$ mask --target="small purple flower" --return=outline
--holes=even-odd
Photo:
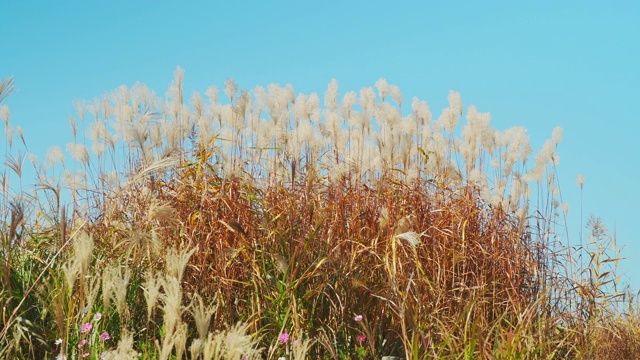
[[[87,322],[88,323],[84,323],[81,327],[81,333],[86,333],[90,332],[93,327],[93,325],[91,323]]]
[[[106,332],[103,332],[100,336],[101,341],[105,341],[110,339],[110,337],[109,333],[105,331]]]
[[[358,343],[362,343],[366,340],[366,336],[364,335],[360,335],[356,337],[358,338],[356,339]]]
[[[360,315],[356,315],[354,319],[357,322],[361,322],[363,320],[363,316],[359,314]]]
[[[281,342],[285,344],[288,342],[289,338],[289,334],[285,332],[286,333],[281,333],[278,339]]]
[[[87,342],[87,340],[86,339],[82,339],[78,344],[77,346],[79,349],[83,347]]]

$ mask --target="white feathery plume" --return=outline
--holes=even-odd
[[[86,184],[85,180],[86,178],[86,174],[83,170],[78,170],[74,173],[67,170],[65,170],[62,176],[62,180],[72,191],[73,192],[77,190],[86,188]]]
[[[205,95],[208,97],[210,105],[213,105],[218,104],[218,100],[219,92],[218,88],[215,86],[209,86],[205,92]]]
[[[445,108],[439,118],[437,122],[439,126],[446,130],[450,134],[452,134],[454,129],[456,126],[459,118],[455,115],[453,110],[449,108]]]
[[[293,103],[295,100],[295,94],[293,86],[290,84],[286,84],[284,88],[283,87],[284,95],[288,103]]]
[[[332,79],[329,84],[325,94],[324,100],[324,104],[328,111],[335,112],[337,107],[338,91],[338,83],[336,79]]]
[[[37,156],[35,154],[31,153],[27,153],[28,159],[29,157],[30,162],[34,168],[37,168],[38,166]]]
[[[105,150],[106,152],[106,147],[105,143],[101,142],[94,142],[93,144],[92,142],[91,148],[94,153],[96,156],[101,157]]]
[[[184,103],[183,102],[183,87],[184,71],[179,65],[174,73],[174,80],[171,85],[169,89],[168,95],[167,97],[180,104]]]
[[[81,144],[73,143],[68,143],[66,147],[67,150],[75,160],[81,163],[86,166],[89,161],[89,154],[87,149],[85,145]]]
[[[553,129],[552,136],[553,143],[557,145],[558,144],[562,141],[562,133],[563,129],[560,127],[556,127]]]
[[[377,81],[376,80],[375,86],[377,89],[380,97],[383,102],[389,93],[389,85],[386,80],[387,79],[381,78]]]
[[[78,114],[80,117],[81,121],[85,122],[85,103],[77,100],[75,100],[74,103],[74,105]]]
[[[3,121],[5,124],[5,126],[8,126],[9,122],[10,112],[9,107],[6,105],[1,105],[0,108],[0,117]]]
[[[343,98],[340,110],[340,115],[341,113],[342,118],[347,120],[351,118],[352,108],[356,102],[356,100],[357,96],[355,92],[351,91],[345,94]]]
[[[253,95],[256,100],[256,105],[258,109],[258,114],[265,107],[267,106],[267,93],[263,87],[261,86],[257,86],[252,91]]]
[[[422,101],[418,99],[415,95],[412,99],[412,110],[419,121],[421,125],[429,124],[431,120],[432,116],[431,112],[428,106],[426,101]]]
[[[393,101],[395,101],[398,105],[398,107],[402,107],[403,99],[402,94],[398,86],[396,85],[390,85],[389,88],[389,93]]]
[[[74,140],[75,141],[77,137],[77,125],[74,117],[72,116],[68,116],[70,126],[72,131],[72,135]]]
[[[297,122],[301,120],[309,117],[309,114],[307,110],[307,97],[303,94],[299,94],[296,98],[295,102],[293,106],[293,114],[296,121]]]
[[[461,96],[460,94],[452,90],[449,93],[448,97],[449,105],[450,108],[453,112],[455,116],[461,116],[463,111],[463,106]]]
[[[376,103],[374,90],[369,87],[367,88],[361,88],[360,93],[359,103],[362,108],[364,113],[369,114],[373,112],[375,108]]]
[[[64,164],[64,155],[61,149],[57,146],[53,146],[48,150],[45,158],[47,161],[51,166],[55,166],[56,162],[60,162],[63,166]]]
[[[314,124],[318,124],[321,120],[320,98],[319,97],[316,93],[313,93],[308,97],[307,102],[307,111],[310,115],[309,114],[310,118]]]
[[[193,112],[196,119],[196,120],[203,116],[204,107],[203,100],[202,96],[196,91],[195,90],[192,94],[192,99],[191,97],[190,103],[193,108]]]
[[[227,96],[231,102],[232,102],[235,95],[238,89],[238,85],[237,84],[232,78],[228,78],[224,83],[224,91]]]
[[[535,163],[534,168],[529,171],[526,176],[528,180],[533,180],[539,183],[541,182],[545,174],[547,165],[552,159],[554,155],[554,145],[552,139],[548,139],[544,144],[542,148],[538,153],[535,158]]]
[[[9,145],[9,149],[10,148],[12,147],[13,133],[13,129],[10,124],[5,127],[5,130],[6,140]]]

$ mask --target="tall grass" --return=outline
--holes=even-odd
[[[22,146],[13,142],[8,107],[1,107],[7,135],[3,178],[0,355],[9,358],[123,358],[196,359],[286,358],[371,359],[392,355],[409,359],[454,358],[634,358],[640,355],[635,297],[619,286],[615,271],[619,258],[614,239],[597,218],[590,220],[590,244],[567,246],[563,223],[569,205],[562,204],[555,174],[562,129],[556,128],[535,156],[522,126],[500,131],[491,128],[490,116],[469,105],[465,114],[460,95],[451,91],[448,106],[435,120],[427,103],[416,98],[407,106],[398,88],[381,79],[372,87],[339,95],[337,81],[330,82],[321,105],[319,95],[295,94],[292,87],[275,85],[241,92],[232,80],[225,81],[222,99],[216,86],[185,99],[181,68],[163,99],[143,85],[123,86],[97,100],[77,103],[77,116],[69,119],[74,142],[65,146],[69,158],[55,145],[40,163],[29,152],[21,132]],[[27,153],[39,182],[33,189],[22,185],[22,166],[27,157]],[[11,79],[1,82],[0,101],[12,91]],[[578,252],[589,254],[585,264],[573,260]],[[464,114],[466,125],[457,126]]]

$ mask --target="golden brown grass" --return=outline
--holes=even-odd
[[[453,130],[463,112],[459,94],[449,94],[450,107],[434,122],[426,103],[413,99],[411,115],[403,115],[399,89],[382,81],[376,83],[379,99],[371,89],[346,94],[341,104],[337,98],[337,82],[329,84],[323,109],[316,94],[295,96],[291,87],[272,86],[238,94],[234,82],[224,83],[229,102],[224,105],[213,88],[207,91],[208,102],[196,93],[188,106],[182,92],[182,71],[178,71],[165,101],[156,98],[144,86],[125,87],[90,105],[79,104],[81,124],[73,123],[75,133],[88,128],[94,154],[90,160],[78,143],[68,147],[79,162],[62,164],[54,148],[46,166],[35,166],[41,183],[28,202],[23,193],[5,193],[2,202],[3,232],[0,355],[8,357],[98,356],[103,352],[112,358],[292,358],[366,359],[394,355],[412,359],[459,358],[632,358],[640,356],[635,300],[619,288],[615,270],[619,257],[614,240],[596,218],[590,224],[590,243],[584,247],[591,261],[582,267],[573,261],[576,252],[557,241],[563,212],[554,175],[561,133],[556,129],[528,169],[530,146],[522,128],[498,132],[489,126],[488,116],[470,107],[460,139]],[[14,165],[2,181],[22,175]],[[284,332],[291,337],[286,344],[278,340]],[[103,331],[111,338],[100,340]]]

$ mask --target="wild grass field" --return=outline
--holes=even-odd
[[[240,90],[233,80],[225,81],[222,93],[212,86],[203,94],[183,95],[183,71],[179,68],[164,98],[143,85],[124,86],[91,101],[79,101],[69,122],[74,142],[51,147],[42,160],[29,152],[28,135],[11,123],[8,106],[0,107],[6,138],[1,204],[2,246],[0,257],[0,358],[13,359],[379,359],[386,355],[409,359],[640,359],[640,324],[635,295],[619,283],[616,267],[620,258],[614,238],[596,216],[589,219],[584,243],[569,243],[564,219],[569,205],[563,203],[556,176],[561,129],[550,129],[551,137],[534,153],[524,127],[496,130],[490,125],[490,116],[470,106],[464,110],[460,94],[450,92],[448,105],[436,120],[426,102],[415,98],[406,102],[398,88],[381,79],[373,87],[339,94],[337,81],[331,81],[324,96],[296,94],[290,85]],[[12,77],[0,83],[0,105],[13,90]],[[24,166],[31,167],[37,181],[24,178]]]

